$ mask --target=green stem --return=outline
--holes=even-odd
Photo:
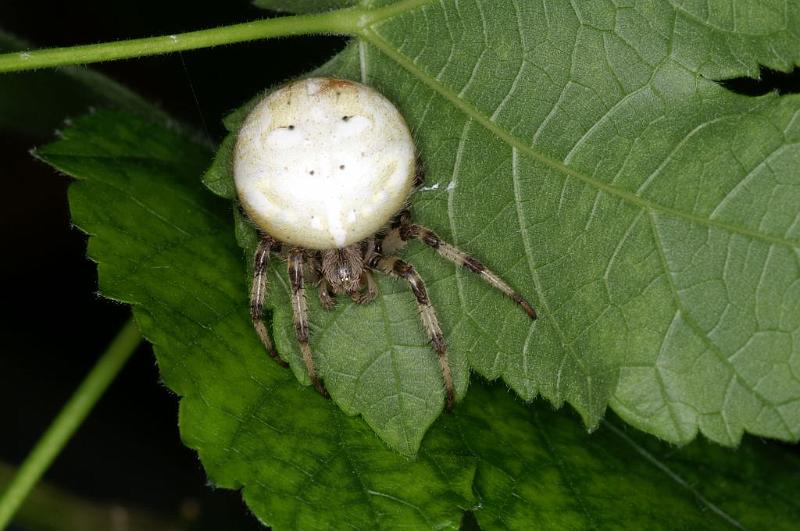
[[[91,63],[175,52],[267,38],[319,33],[344,34],[355,34],[368,17],[367,10],[355,8],[310,15],[286,16],[179,34],[106,43],[0,54],[0,73],[5,72],[32,70],[38,68]]]
[[[22,464],[17,474],[0,497],[0,530],[5,529],[15,512],[33,487],[85,418],[139,344],[141,340],[141,336],[132,318],[124,326],[46,431]]]

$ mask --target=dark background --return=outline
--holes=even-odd
[[[27,151],[54,138],[48,135],[0,131],[0,235],[2,239],[0,293],[0,462],[18,465],[129,316],[128,308],[97,297],[96,267],[85,258],[86,237],[70,225],[66,197],[68,179],[33,159]],[[81,498],[102,504],[117,504],[135,512],[141,508],[192,529],[262,529],[236,492],[210,489],[196,454],[182,445],[177,428],[177,398],[161,385],[150,346],[144,345],[137,352],[45,476],[45,481]],[[302,38],[253,43],[98,65],[93,68],[125,84],[218,142],[224,133],[220,118],[266,87],[313,68],[337,52],[344,44],[343,38]],[[246,2],[141,0],[133,2],[3,0],[0,4],[0,28],[40,46],[62,46],[181,32],[256,19],[270,15]],[[36,107],[23,111],[35,117]]]

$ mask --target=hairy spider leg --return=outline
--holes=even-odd
[[[374,257],[371,265],[387,275],[403,279],[407,281],[416,299],[422,325],[432,344],[437,354],[446,391],[446,404],[449,411],[455,403],[455,396],[451,371],[448,360],[446,343],[434,309],[429,300],[424,282],[413,266],[395,256],[383,257]]]
[[[383,245],[384,249],[389,248],[401,248],[409,239],[417,239],[433,249],[441,256],[457,265],[477,274],[489,285],[498,290],[518,304],[532,320],[537,319],[537,313],[533,306],[496,274],[490,270],[478,260],[470,256],[451,244],[443,240],[431,230],[421,225],[410,223],[407,213],[402,213],[398,218],[399,225],[392,228],[386,236]]]
[[[356,293],[351,294],[353,301],[363,305],[371,302],[378,296],[378,287],[370,270],[365,268],[360,280],[360,290]],[[377,255],[376,245],[377,246],[375,238],[370,238],[362,243],[362,252],[364,257],[363,262],[367,264],[376,259]]]
[[[259,244],[254,259],[254,273],[250,297],[250,314],[253,325],[262,343],[271,357],[279,364],[284,367],[288,367],[287,363],[280,358],[274,347],[263,319],[263,307],[267,290],[267,269],[271,252],[280,245],[271,237],[265,235]]]
[[[320,253],[316,251],[310,261],[310,265],[309,269],[313,276],[313,281],[317,284],[319,300],[325,310],[330,310],[336,305],[336,295],[333,291],[329,283],[322,272],[322,266]]]
[[[291,286],[291,299],[295,332],[300,345],[302,356],[309,376],[316,390],[324,396],[328,397],[327,391],[318,377],[309,344],[308,308],[305,297],[304,286],[304,251],[299,248],[292,248],[289,253],[288,260],[288,274]]]
[[[365,269],[362,275],[360,282],[362,289],[351,294],[351,298],[355,303],[363,305],[368,304],[376,298],[378,294],[378,286],[370,270]]]

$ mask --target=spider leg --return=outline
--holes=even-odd
[[[271,252],[279,245],[275,240],[268,236],[264,236],[257,249],[254,259],[254,272],[250,298],[250,314],[253,325],[262,343],[271,357],[279,364],[284,367],[288,367],[287,363],[279,357],[270,338],[269,333],[263,320],[263,307],[267,290],[267,269]]]
[[[358,304],[367,304],[374,300],[378,294],[378,287],[370,270],[365,268],[361,276],[360,282],[361,288],[357,293],[352,294],[352,300]],[[363,250],[364,256],[364,263],[368,264],[372,261],[377,259],[376,242],[375,238],[370,238],[364,244]]]
[[[304,254],[301,248],[292,248],[289,253],[288,262],[288,273],[291,285],[291,298],[296,336],[300,345],[302,356],[309,376],[314,386],[320,394],[327,397],[328,393],[319,379],[316,370],[309,344],[308,308],[305,297],[303,268],[304,264]]]
[[[451,371],[448,360],[446,344],[434,309],[429,300],[424,282],[413,266],[394,256],[387,257],[375,257],[370,265],[390,276],[406,280],[416,298],[422,324],[437,354],[446,391],[446,405],[448,410],[452,409],[455,402],[455,396]]]
[[[309,269],[318,288],[318,295],[323,308],[330,311],[336,304],[336,294],[332,292],[329,283],[322,273],[321,261],[318,253],[316,253],[311,261]]]
[[[363,305],[371,302],[378,296],[378,286],[372,274],[369,270],[364,270],[361,277],[361,283],[365,290],[356,292],[351,295],[354,302]]]
[[[328,283],[323,276],[319,281],[318,289],[318,293],[320,301],[324,309],[329,310],[333,309],[336,304],[336,295],[331,291],[329,283]]]
[[[533,306],[496,274],[480,262],[451,244],[444,241],[431,230],[421,225],[401,222],[400,226],[394,228],[387,234],[386,238],[391,245],[394,238],[404,243],[414,237],[433,249],[441,256],[454,263],[478,275],[491,286],[500,291],[519,305],[533,321],[537,318],[537,313]],[[406,222],[407,218],[401,220]]]

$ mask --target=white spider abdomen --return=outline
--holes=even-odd
[[[310,78],[286,85],[260,101],[246,119],[239,133],[234,156],[234,179],[239,198],[249,217],[266,233],[287,244],[313,249],[341,248],[372,236],[402,207],[413,187],[415,170],[415,148],[407,125],[394,105],[372,88],[355,82],[330,78]]]

